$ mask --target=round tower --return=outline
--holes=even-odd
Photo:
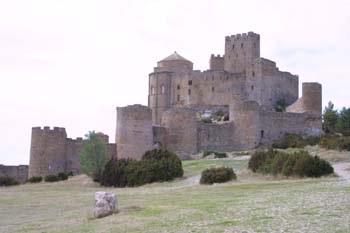
[[[64,172],[66,167],[66,158],[65,154],[66,144],[66,139],[67,135],[64,128],[55,127],[52,131],[49,126],[42,129],[39,127],[33,127],[32,130],[30,156],[29,172],[28,177],[37,176],[45,176],[51,174],[56,174],[60,172]]]
[[[125,158],[140,159],[146,151],[151,150],[153,146],[153,140],[152,117],[152,110],[146,106],[138,105],[132,105],[124,107],[117,107],[117,127],[116,134],[117,154],[117,158]]]
[[[152,110],[152,116],[153,124],[158,125],[160,125],[163,112],[170,108],[171,106],[171,81],[172,73],[170,72],[157,72],[155,73],[151,73],[149,76],[149,106]]]
[[[306,83],[302,83],[302,93],[303,107],[303,111],[316,113],[321,114],[322,112],[322,85],[318,83],[314,82],[308,82]]]

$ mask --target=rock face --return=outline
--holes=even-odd
[[[117,209],[117,199],[115,195],[111,193],[105,192],[96,192],[95,195],[95,199],[94,216],[97,218],[99,218],[107,216],[113,214]]]

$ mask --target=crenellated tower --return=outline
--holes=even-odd
[[[225,48],[224,63],[224,67],[225,71],[235,73],[245,73],[247,69],[251,67],[255,60],[255,59],[260,57],[260,35],[252,32],[244,33],[225,37]]]
[[[66,140],[67,136],[65,128],[55,127],[51,130],[50,127],[45,127],[42,129],[39,127],[33,127],[32,132],[30,154],[29,177],[36,176],[43,176],[51,174],[56,174],[60,172],[64,172],[66,168]]]

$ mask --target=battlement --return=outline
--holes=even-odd
[[[39,131],[46,132],[55,132],[55,133],[59,132],[66,133],[66,131],[64,127],[53,127],[52,129],[48,126],[44,126],[43,128],[39,127],[32,127],[32,131],[39,132]]]
[[[224,57],[219,54],[215,55],[216,54],[211,54],[211,58],[222,58]]]
[[[231,40],[237,41],[240,40],[244,40],[252,38],[260,38],[260,35],[256,33],[252,32],[248,32],[248,33],[237,34],[235,35],[227,36],[225,37],[226,41]]]

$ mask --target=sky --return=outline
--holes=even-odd
[[[147,0],[141,1],[125,0],[21,0],[0,0],[0,164],[13,165],[29,163],[31,128],[35,126],[57,126],[66,128],[69,138],[83,137],[88,131],[95,130],[110,135],[110,141],[114,142],[116,123],[116,107],[137,103],[147,105],[148,85],[148,74],[152,72],[157,62],[176,51],[193,62],[195,69],[208,70],[210,54],[224,54],[224,36],[253,31],[261,35],[261,56],[276,61],[280,70],[298,74],[300,82],[320,82],[323,87],[323,107],[331,100],[338,109],[344,106],[349,107],[350,91],[350,0],[296,0],[290,1],[262,0]]]

